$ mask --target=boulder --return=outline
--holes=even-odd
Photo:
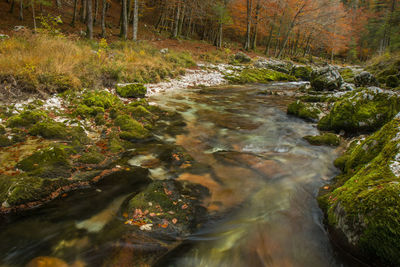
[[[335,160],[335,165],[344,172],[335,178],[330,186],[325,186],[320,192],[319,203],[326,216],[326,222],[333,235],[347,250],[361,257],[372,266],[400,266],[400,215],[399,209],[400,198],[400,115],[396,117],[385,125],[378,131],[366,139],[353,141],[343,156]]]
[[[247,63],[251,62],[251,58],[249,56],[242,52],[237,52],[239,53],[235,54],[234,59],[239,62],[242,63]]]
[[[133,83],[135,84],[121,84],[116,86],[116,91],[121,97],[128,98],[134,98],[145,97],[145,96],[147,92],[147,88],[142,84],[138,83]]]
[[[311,67],[305,66],[294,66],[291,71],[291,75],[295,76],[295,77],[305,81],[309,81],[311,77],[312,69]]]
[[[298,100],[288,105],[287,114],[296,116],[305,120],[314,122],[318,120],[321,113],[321,110],[316,107],[315,107],[314,103],[306,103],[299,100]]]
[[[340,88],[344,81],[339,72],[338,69],[332,66],[326,66],[328,67],[321,68],[317,70],[314,70],[311,74],[311,78],[310,80],[312,88],[317,91],[332,91],[340,89]]]
[[[258,68],[271,69],[277,71],[282,72],[286,74],[290,74],[292,69],[292,64],[289,62],[287,62],[279,60],[259,58],[254,64],[254,67]]]
[[[355,84],[357,87],[368,86],[377,86],[378,84],[378,83],[375,77],[370,73],[366,71],[364,71],[354,77]]]

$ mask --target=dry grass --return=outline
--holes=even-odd
[[[0,42],[0,78],[3,85],[11,81],[23,90],[51,92],[62,91],[71,88],[75,89],[105,86],[110,86],[116,82],[156,82],[169,77],[174,77],[183,71],[183,69],[195,65],[192,57],[187,53],[171,51],[164,55],[148,43],[116,42],[110,45],[104,40],[98,42],[94,41],[76,40],[61,36],[51,36],[44,34],[31,34],[27,32]]]

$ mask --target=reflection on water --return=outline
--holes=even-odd
[[[319,134],[315,127],[301,120],[287,116],[285,112],[287,103],[292,102],[290,91],[301,84],[291,83],[198,89],[167,93],[154,97],[150,100],[168,109],[176,110],[182,114],[186,123],[186,133],[178,136],[168,132],[157,137],[165,141],[183,146],[200,165],[201,170],[194,173],[184,172],[178,175],[177,179],[201,184],[209,188],[210,194],[204,203],[211,215],[210,221],[187,239],[190,246],[181,247],[163,259],[163,266],[295,266],[343,266],[335,256],[321,222],[322,216],[315,199],[319,187],[336,172],[332,164],[337,153],[332,148],[311,146],[301,138],[305,135]],[[86,259],[100,257],[91,250],[99,245],[93,240],[101,240],[98,236],[102,229],[117,213],[127,194],[133,191],[123,185],[114,190],[115,184],[101,190],[93,190],[82,195],[77,193],[66,201],[55,203],[38,211],[32,216],[20,219],[0,233],[0,265],[15,266],[21,265],[38,256],[51,256],[61,258],[69,263],[80,262],[80,266],[93,265]],[[152,179],[163,179],[174,176],[157,158],[157,147],[139,153],[129,161],[129,165],[149,168]],[[148,248],[151,240],[137,238],[127,242],[143,249]],[[285,92],[286,97],[262,93],[269,90]],[[121,233],[112,231],[109,235],[119,237]],[[107,258],[107,254],[102,253],[101,257]],[[132,258],[133,254],[122,257]]]
[[[336,172],[331,163],[337,155],[332,148],[311,146],[301,139],[306,135],[319,134],[315,127],[298,119],[288,117],[283,110],[290,98],[279,96],[263,96],[258,93],[265,89],[275,90],[277,85],[272,85],[268,88],[261,86],[228,88],[215,90],[209,89],[202,90],[200,94],[186,94],[178,100],[172,96],[156,98],[158,102],[169,108],[184,105],[190,107],[182,112],[186,120],[188,133],[177,138],[177,143],[185,147],[195,159],[213,167],[211,172],[203,175],[183,174],[178,178],[199,183],[210,188],[211,196],[205,204],[211,212],[221,212],[226,215],[217,219],[189,238],[191,245],[189,251],[182,255],[178,251],[167,263],[173,266],[340,266],[332,251],[329,241],[321,223],[322,216],[315,199],[319,187]],[[285,84],[277,84],[280,88]]]

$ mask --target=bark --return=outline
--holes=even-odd
[[[104,39],[106,36],[106,26],[105,22],[106,16],[107,4],[107,0],[103,0],[102,5],[101,23],[102,34],[101,34]]]
[[[61,0],[56,0],[56,4],[57,8],[61,8],[62,6]]]
[[[133,21],[133,41],[137,41],[138,29],[138,22],[139,18],[138,16],[139,0],[134,0]]]
[[[98,13],[99,4],[99,0],[95,0],[95,11],[93,20],[93,24],[96,25],[97,21]]]
[[[219,24],[219,35],[218,39],[217,48],[221,49],[222,47],[223,31],[223,24],[221,21]]]
[[[180,13],[180,3],[178,3],[178,5],[176,9],[176,13],[175,18],[173,30],[173,38],[177,38],[178,36],[179,25]]]
[[[271,22],[271,26],[268,39],[266,46],[265,53],[265,55],[267,55],[268,57],[269,53],[270,47],[272,39],[273,30],[274,28],[274,26]]]
[[[12,14],[14,10],[15,4],[15,0],[13,0],[11,4],[11,6],[9,12],[10,13]]]
[[[71,22],[71,26],[73,26],[74,28],[76,19],[77,11],[78,0],[74,0],[74,4],[73,17]]]
[[[261,8],[260,1],[261,0],[257,0],[256,11],[255,17],[254,28],[253,36],[251,42],[251,49],[256,49],[257,41],[258,24],[259,20],[259,13]]]
[[[82,22],[86,22],[87,16],[87,1],[89,0],[81,0],[81,20]]]
[[[23,0],[20,0],[20,11],[19,18],[22,22],[23,18]]]
[[[89,39],[93,39],[93,22],[92,5],[92,0],[88,0],[86,1],[87,3],[87,36]]]
[[[184,2],[181,13],[179,25],[178,31],[178,35],[181,35],[182,31],[183,25],[185,18],[186,5],[185,2]]]
[[[122,4],[121,19],[121,30],[120,35],[122,39],[126,40],[127,38],[127,30],[128,26],[127,23],[127,0],[122,0]]]
[[[36,21],[35,12],[34,0],[31,0],[32,14],[34,28],[34,32],[36,32],[36,27],[37,29],[36,25]]]
[[[244,49],[247,50],[249,50],[250,46],[251,26],[251,18],[252,4],[252,0],[247,0],[247,26],[246,37]]]

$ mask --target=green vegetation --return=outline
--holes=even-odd
[[[239,75],[235,76],[226,76],[225,78],[229,80],[234,83],[244,84],[247,83],[267,83],[271,81],[297,81],[296,77],[277,71],[269,69],[264,69],[248,68],[243,70],[242,70]]]
[[[312,105],[313,104],[301,102],[302,101],[298,100],[288,105],[287,114],[293,115],[306,120],[313,121],[317,121],[319,118],[319,114],[322,112],[317,108]]]
[[[306,140],[311,144],[314,145],[321,145],[334,146],[338,146],[340,143],[340,138],[336,135],[332,133],[324,133],[324,134],[316,136],[308,136],[302,137]]]
[[[343,68],[339,70],[340,74],[344,80],[345,82],[350,83],[354,83],[354,79],[355,75],[353,71],[351,70],[353,69],[347,68]]]
[[[17,115],[15,115],[11,117],[7,120],[7,127],[12,127],[10,128],[17,127],[27,127],[40,121],[47,117],[46,113],[40,110],[33,110],[31,111],[27,110],[29,111],[24,111]]]
[[[295,77],[305,81],[309,81],[311,77],[312,69],[311,67],[305,66],[294,66],[291,71],[291,75],[293,75]]]
[[[119,127],[122,131],[120,134],[120,138],[125,140],[132,141],[148,138],[150,135],[149,131],[143,127],[143,125],[138,122],[128,115],[119,115],[115,120],[115,125]]]
[[[117,85],[116,87],[116,91],[121,97],[128,98],[140,98],[145,97],[145,96],[147,92],[147,88],[142,84],[129,84],[125,85]]]

